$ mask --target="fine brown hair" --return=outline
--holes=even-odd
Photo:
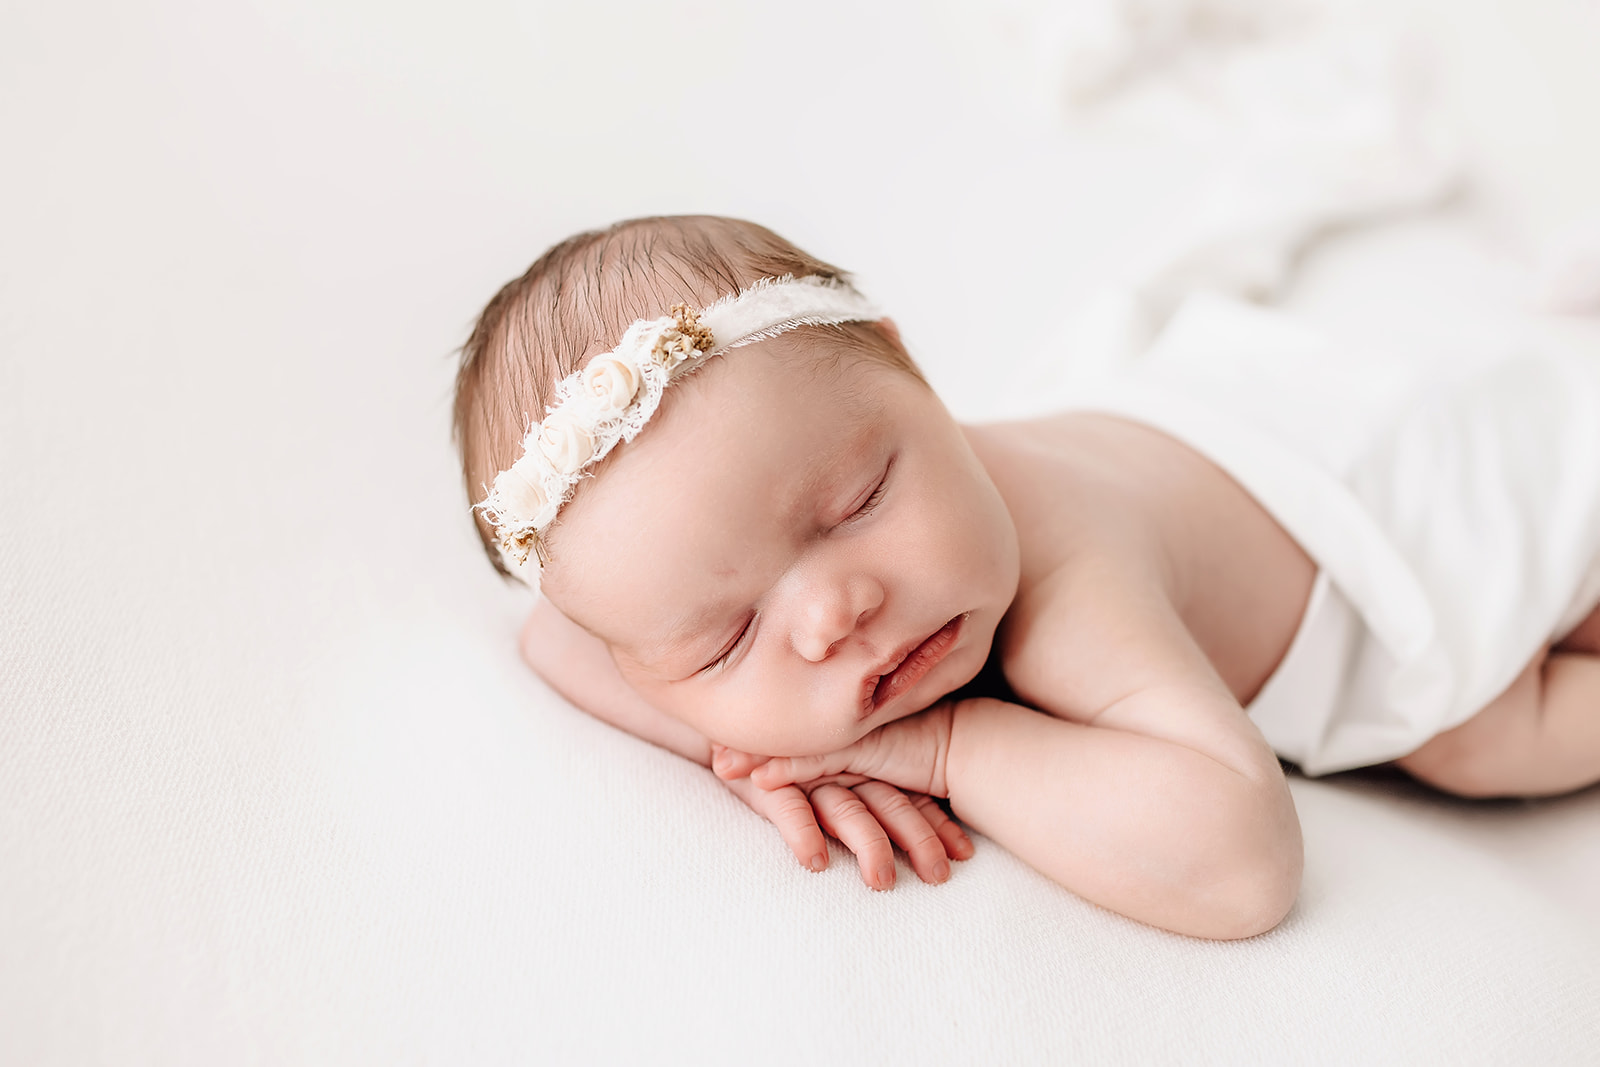
[[[520,458],[521,443],[531,423],[541,418],[558,383],[599,353],[611,350],[634,320],[660,318],[675,303],[700,308],[765,278],[815,275],[849,284],[851,276],[754,223],[712,215],[641,218],[575,235],[549,249],[519,277],[504,286],[485,306],[459,356],[452,431],[461,456],[465,487],[470,501],[481,501],[497,475]],[[867,357],[922,378],[913,361],[897,341],[868,322],[808,328],[829,339],[839,355]],[[478,532],[492,564],[507,575],[494,532],[480,513],[474,512]]]

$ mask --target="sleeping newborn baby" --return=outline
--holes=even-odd
[[[522,637],[525,658],[576,706],[707,766],[778,828],[803,865],[827,864],[826,830],[854,850],[869,886],[893,884],[895,843],[925,881],[943,881],[972,846],[952,814],[1084,898],[1146,923],[1200,937],[1237,939],[1273,928],[1294,904],[1302,869],[1302,836],[1279,756],[1314,774],[1392,760],[1423,781],[1464,796],[1541,795],[1579,789],[1600,777],[1600,366],[1558,354],[1490,368],[1412,394],[1330,448],[1311,420],[1257,418],[1182,381],[1128,381],[1044,419],[959,426],[924,381],[893,326],[835,269],[759,226],[720,217],[633,220],[560,243],[490,301],[462,353],[454,426],[481,536],[494,566],[542,593]]]

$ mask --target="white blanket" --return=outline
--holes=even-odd
[[[1448,366],[1416,355],[1407,360],[1338,348],[1287,318],[1212,297],[1190,301],[1150,351],[1102,382],[1079,381],[1057,399],[1063,406],[1108,411],[1155,426],[1199,450],[1238,480],[1312,556],[1320,572],[1294,645],[1249,710],[1278,754],[1313,776],[1393,760],[1470,717],[1513,682],[1536,652],[1568,632],[1600,602],[1600,348],[1558,345],[1530,330],[1520,335],[1521,345],[1488,362],[1464,358]]]
[[[1185,204],[1194,173],[1128,167],[1116,144],[1078,142],[1058,123],[1011,129],[982,96],[1009,68],[932,23],[923,4],[502,5],[198,4],[9,4],[0,19],[0,677],[0,1064],[1087,1062],[1586,1062],[1600,1044],[1600,792],[1539,804],[1461,804],[1377,772],[1291,783],[1308,842],[1303,895],[1282,928],[1245,944],[1195,943],[1091,908],[984,840],[947,885],[868,893],[841,851],[815,876],[705,771],[590,720],[539,685],[513,648],[526,600],[491,576],[476,544],[447,436],[452,349],[492,289],[572,230],[648,211],[713,210],[752,217],[861,273],[941,382],[972,381],[992,353],[1020,351],[1104,274],[1155,199]],[[1471,220],[1319,249],[1294,297],[1317,322],[1392,338],[1432,292],[1448,318],[1505,291],[1459,272],[1499,258]],[[1577,4],[1503,5],[1484,0],[1415,8],[1462,50],[1460,68],[1485,93],[1516,92],[1548,71],[1590,85]],[[1592,183],[1578,152],[1524,174],[1520,195],[1545,204]],[[1499,38],[1509,24],[1541,62],[1531,70]],[[356,529],[351,513],[391,517]]]

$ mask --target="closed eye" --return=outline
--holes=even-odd
[[[751,632],[755,619],[751,616],[727,645],[719,651],[714,659],[695,672],[701,674],[721,671],[730,665],[735,654],[744,642],[745,636]]]
[[[882,501],[887,491],[889,476],[894,464],[895,459],[891,458],[874,490],[863,503],[844,520],[842,524],[847,524],[862,519],[876,509]]]

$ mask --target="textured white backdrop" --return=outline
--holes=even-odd
[[[572,229],[648,212],[711,211],[753,217],[860,274],[950,395],[981,408],[980,372],[1051,337],[1054,320],[1186,205],[1194,146],[1069,132],[1025,38],[1030,4],[598,4],[10,3],[0,11],[0,1056],[3,1064],[962,1061],[1583,1062],[1600,1046],[1600,793],[1533,805],[1451,803],[1379,774],[1294,785],[1309,844],[1304,896],[1282,929],[1244,945],[1197,943],[1136,926],[1059,891],[986,841],[947,886],[868,894],[841,853],[820,877],[799,870],[776,837],[700,770],[582,717],[525,672],[512,645],[524,598],[495,582],[475,546],[447,439],[451,352],[492,290]],[[1460,306],[1461,293],[1502,292],[1535,248],[1599,207],[1597,5],[1579,0],[1519,4],[1416,2],[1398,6],[1437,52],[1475,157],[1476,192],[1450,213],[1319,252],[1296,298],[1319,321],[1375,336]]]

